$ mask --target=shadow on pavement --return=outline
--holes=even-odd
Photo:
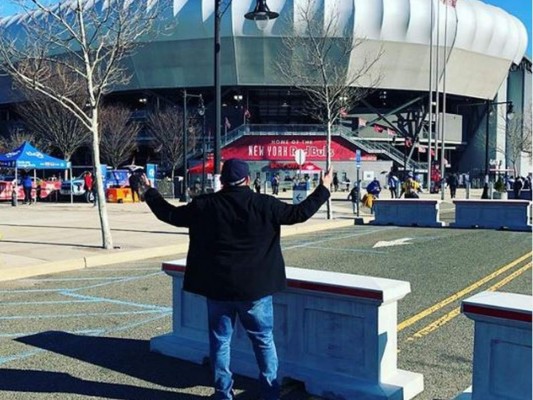
[[[149,351],[149,341],[145,340],[78,335],[57,331],[46,331],[38,334],[15,339],[16,341],[120,373],[154,384],[170,388],[188,389],[198,386],[211,387],[212,381],[208,366],[203,366],[154,353]],[[173,399],[191,400],[196,399],[205,399],[205,396],[194,395],[117,383],[107,383],[81,379],[64,373],[52,371],[0,369],[0,390],[32,392],[59,392],[89,395],[113,399],[136,400],[156,399],[160,400]],[[235,377],[235,389],[246,391],[236,398],[243,400],[254,398],[257,394],[256,381],[242,377]]]

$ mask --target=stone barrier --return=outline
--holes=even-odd
[[[410,292],[410,283],[402,281],[296,268],[287,268],[288,290],[274,295],[275,319],[275,336],[279,360],[279,379],[287,377],[304,382],[308,393],[326,398],[351,400],[361,398],[368,400],[388,399],[405,400],[413,398],[423,390],[423,375],[397,369],[397,302]],[[172,332],[152,339],[150,345],[152,351],[198,363],[204,363],[209,353],[205,298],[182,291],[185,259],[163,263],[163,270],[173,278],[173,317]],[[234,372],[255,379],[258,373],[252,349],[244,330],[239,326],[233,336],[231,365]]]
[[[532,323],[533,297],[519,294],[494,292],[482,292],[462,301],[462,312],[475,322],[475,327],[472,386],[456,398],[456,400],[499,400],[503,399],[532,400]]]
[[[415,199],[386,199],[388,200],[376,199],[374,205],[374,210],[375,218],[372,223],[376,225],[416,226],[425,227],[440,227],[445,226],[443,222],[439,221],[439,200]]]
[[[531,202],[522,200],[490,200],[486,199],[478,200],[471,200],[454,200],[455,208],[455,222],[450,224],[450,227],[461,228],[481,228],[504,229],[524,231],[532,231],[532,226],[530,222]]]

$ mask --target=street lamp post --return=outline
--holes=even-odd
[[[221,20],[223,13],[221,6],[222,0],[215,0],[214,19],[214,71],[215,101],[215,117],[214,140],[214,191],[220,190],[220,184],[221,146],[221,94],[220,71],[220,53],[221,49],[220,26]],[[245,14],[245,19],[254,20],[259,30],[263,30],[267,27],[269,20],[277,18],[280,14],[270,11],[265,0],[256,0],[256,5],[254,11]]]

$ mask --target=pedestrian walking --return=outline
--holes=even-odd
[[[450,195],[452,199],[456,197],[456,192],[458,185],[458,179],[457,174],[453,173],[448,176],[447,183],[449,187],[450,191]]]
[[[393,199],[398,197],[398,192],[399,180],[391,171],[388,176],[388,186],[391,196]]]
[[[419,197],[418,193],[423,191],[422,190],[420,184],[415,180],[414,179],[412,173],[408,173],[408,175],[405,181],[403,182],[401,190],[400,197],[405,194],[405,199],[410,198],[415,199],[419,198]]]
[[[521,192],[523,188],[524,184],[523,178],[521,176],[517,176],[513,184],[513,189],[514,199],[520,199],[521,195]]]
[[[257,193],[261,193],[261,186],[262,182],[260,177],[258,176],[257,175],[253,183],[254,188],[256,192]]]
[[[140,176],[142,175],[143,171],[141,167],[139,167],[132,170],[131,171],[128,178],[128,181],[132,195],[132,202],[138,202],[139,200],[139,196],[138,194],[140,186]]]
[[[334,191],[337,192],[339,188],[339,180],[337,174],[335,173],[333,177],[333,182],[332,180]]]
[[[271,180],[272,192],[273,195],[278,195],[279,193],[279,185],[280,183],[279,178],[279,174],[275,174]]]
[[[279,400],[280,392],[277,377],[278,361],[273,335],[273,310],[272,295],[286,288],[285,267],[280,244],[280,226],[304,222],[317,212],[330,196],[329,188],[332,178],[331,170],[326,173],[317,187],[304,201],[296,205],[287,204],[272,196],[254,193],[250,188],[249,166],[245,161],[230,158],[223,165],[220,178],[223,186],[219,192],[197,196],[189,204],[176,207],[167,202],[156,189],[150,188],[150,181],[143,174],[141,192],[148,205],[157,218],[172,225],[189,228],[190,241],[183,290],[207,297],[207,307],[211,365],[214,376],[215,400],[233,400],[233,381],[230,369],[230,343],[237,317],[251,340],[258,364],[261,395],[264,400]]]
[[[357,182],[356,182],[351,190],[348,195],[348,199],[352,201],[352,206],[353,214],[356,214],[357,210],[357,204],[359,200],[359,190]]]
[[[32,202],[32,195],[31,197],[32,191],[32,180],[29,174],[25,174],[22,179],[22,184],[25,197],[24,198],[24,203],[31,204]]]
[[[376,178],[375,178],[367,185],[366,189],[368,193],[373,195],[375,198],[379,198],[379,197],[381,190],[381,185],[378,179]]]
[[[84,187],[86,202],[89,202],[88,203],[92,201],[93,187],[93,177],[91,172],[87,170],[84,174]]]

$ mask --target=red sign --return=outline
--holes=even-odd
[[[292,136],[288,137],[276,136],[245,136],[222,150],[222,159],[237,158],[250,161],[270,160],[268,161],[293,161],[296,150],[301,149],[306,152],[306,160],[313,161],[326,161],[326,138],[323,136]],[[355,160],[355,151],[358,147],[343,138],[333,136],[331,146],[331,159],[334,161],[346,161]],[[362,152],[361,157],[362,160],[376,160],[377,156]]]

